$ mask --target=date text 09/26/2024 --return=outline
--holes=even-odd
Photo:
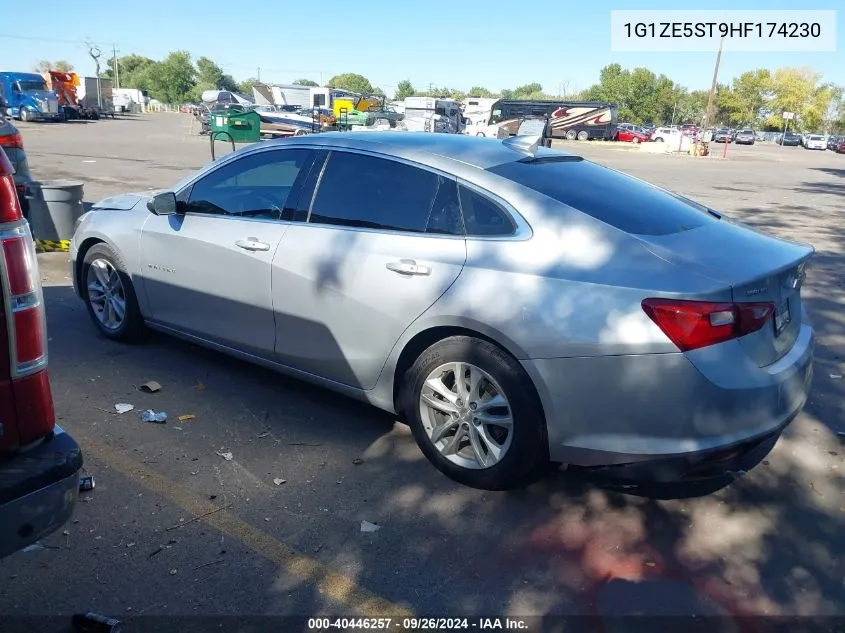
[[[482,631],[491,630],[517,630],[528,631],[528,626],[526,622],[518,618],[502,617],[478,618],[435,618],[415,617],[393,618],[308,618],[308,631],[346,631],[377,630],[410,632],[415,631],[476,630]]]

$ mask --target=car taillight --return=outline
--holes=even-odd
[[[11,135],[0,136],[0,146],[6,148],[19,149],[23,150],[23,143],[21,134],[18,132]]]
[[[18,196],[13,179],[14,170],[8,158],[0,148],[0,223],[16,221],[22,219],[22,214]]]
[[[3,284],[9,290],[5,297],[6,317],[8,333],[11,343],[11,374],[12,378],[33,373],[46,365],[45,324],[43,304],[34,244],[27,229],[22,227],[5,233],[0,240],[4,259]]]
[[[642,302],[642,308],[646,313],[681,351],[688,351],[708,346],[744,336],[758,330],[767,322],[774,310],[774,303],[731,303],[691,301],[649,298]]]

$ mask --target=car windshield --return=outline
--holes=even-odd
[[[824,139],[820,136],[812,136],[811,135],[810,140],[816,141],[820,141]]]
[[[545,195],[630,234],[645,235],[665,235],[693,229],[718,220],[708,214],[704,207],[627,175],[578,158],[565,156],[542,160],[510,162],[492,167],[488,171]]]
[[[752,130],[744,130],[739,133],[741,134],[749,135],[753,134],[753,132]]]

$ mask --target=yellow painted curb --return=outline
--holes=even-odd
[[[68,252],[70,248],[70,240],[36,240],[35,241],[37,252]]]

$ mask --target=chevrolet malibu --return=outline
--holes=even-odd
[[[458,135],[387,132],[320,134],[255,144],[216,161],[165,192],[121,195],[101,201],[79,221],[70,248],[75,288],[101,335],[119,341],[138,341],[147,327],[159,330],[324,386],[396,414],[409,424],[422,452],[442,472],[463,484],[486,489],[518,487],[539,477],[550,465],[611,470],[621,476],[675,481],[710,477],[765,455],[805,403],[810,383],[814,335],[799,293],[813,248],[763,235],[693,201],[570,154],[539,147],[540,138],[516,137],[502,141]]]

